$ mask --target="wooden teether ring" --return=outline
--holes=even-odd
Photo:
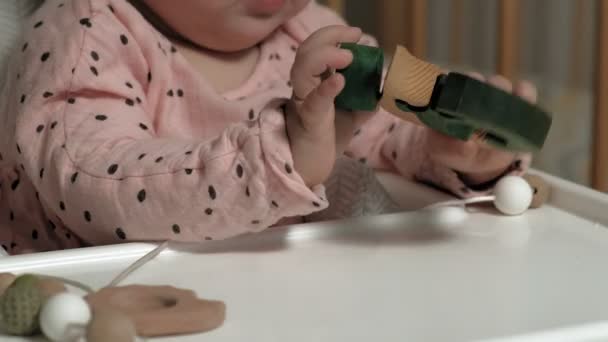
[[[523,177],[528,183],[531,187],[533,191],[533,198],[531,203],[530,208],[534,209],[539,208],[547,202],[550,195],[550,188],[548,184],[539,176],[531,174],[528,174]]]
[[[134,342],[136,338],[136,328],[130,317],[121,311],[106,307],[98,307],[93,310],[93,317],[87,327],[86,338],[87,336],[87,342],[103,342],[107,341],[118,342]]]
[[[200,333],[206,332],[217,328],[222,325],[225,318],[225,303],[217,301],[208,301],[197,298],[193,291],[179,289],[168,286],[145,286],[133,285],[133,286],[105,288],[96,293],[87,296],[87,300],[93,309],[107,307],[119,310],[127,315],[134,323],[139,336],[150,337]]]

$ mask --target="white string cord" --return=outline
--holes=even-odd
[[[41,278],[49,279],[59,281],[71,286],[79,289],[87,293],[88,294],[95,292],[92,288],[82,283],[73,280],[60,277],[44,275],[41,276]]]
[[[165,241],[157,247],[136,261],[124,270],[113,279],[109,284],[105,286],[107,288],[116,286],[132,273],[146,264],[152,260],[168,247],[169,242]]]

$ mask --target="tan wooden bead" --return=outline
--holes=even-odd
[[[40,290],[42,294],[44,299],[47,299],[57,294],[67,291],[67,289],[65,285],[62,281],[54,279],[42,277],[38,282],[37,285]]]
[[[420,120],[412,113],[401,111],[395,104],[396,99],[402,100],[415,107],[424,107],[429,105],[434,88],[438,77],[443,73],[441,68],[435,65],[414,57],[404,46],[397,46],[387,73],[383,88],[383,93],[380,104],[385,110],[402,119],[411,122],[421,124]]]
[[[530,208],[534,209],[539,208],[545,204],[548,200],[550,195],[550,187],[539,175],[528,174],[523,177],[528,183],[532,187],[533,193],[533,198],[531,203]]]
[[[4,293],[9,286],[15,281],[16,277],[14,274],[8,273],[0,273],[0,296]]]

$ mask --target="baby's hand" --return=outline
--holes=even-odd
[[[362,35],[361,29],[343,26],[332,26],[321,29],[313,34],[299,47],[291,73],[291,81],[293,85],[293,98],[288,107],[286,123],[295,167],[309,187],[323,183],[329,176],[333,168],[337,153],[337,144],[342,145],[342,141],[337,141],[334,102],[335,98],[343,89],[345,81],[342,75],[337,73],[327,74],[328,70],[346,68],[352,61],[353,57],[350,51],[338,48],[338,43],[349,42],[358,42]]]
[[[474,185],[483,183],[499,177],[514,161],[515,155],[507,151],[495,149],[484,143],[482,138],[470,140],[466,142],[455,139],[431,130],[427,136],[427,143],[431,159],[460,173],[468,184]],[[535,86],[528,82],[524,81],[518,83],[514,86],[510,81],[501,76],[494,76],[488,79],[488,83],[519,96],[532,103],[537,101],[537,91]],[[484,76],[472,72],[469,76],[484,81]]]

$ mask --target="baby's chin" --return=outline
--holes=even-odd
[[[271,27],[258,29],[244,30],[240,29],[236,30],[227,30],[222,32],[222,34],[194,35],[188,38],[199,46],[215,51],[227,53],[234,52],[239,52],[253,47],[261,43],[265,40],[276,30],[277,26]]]

